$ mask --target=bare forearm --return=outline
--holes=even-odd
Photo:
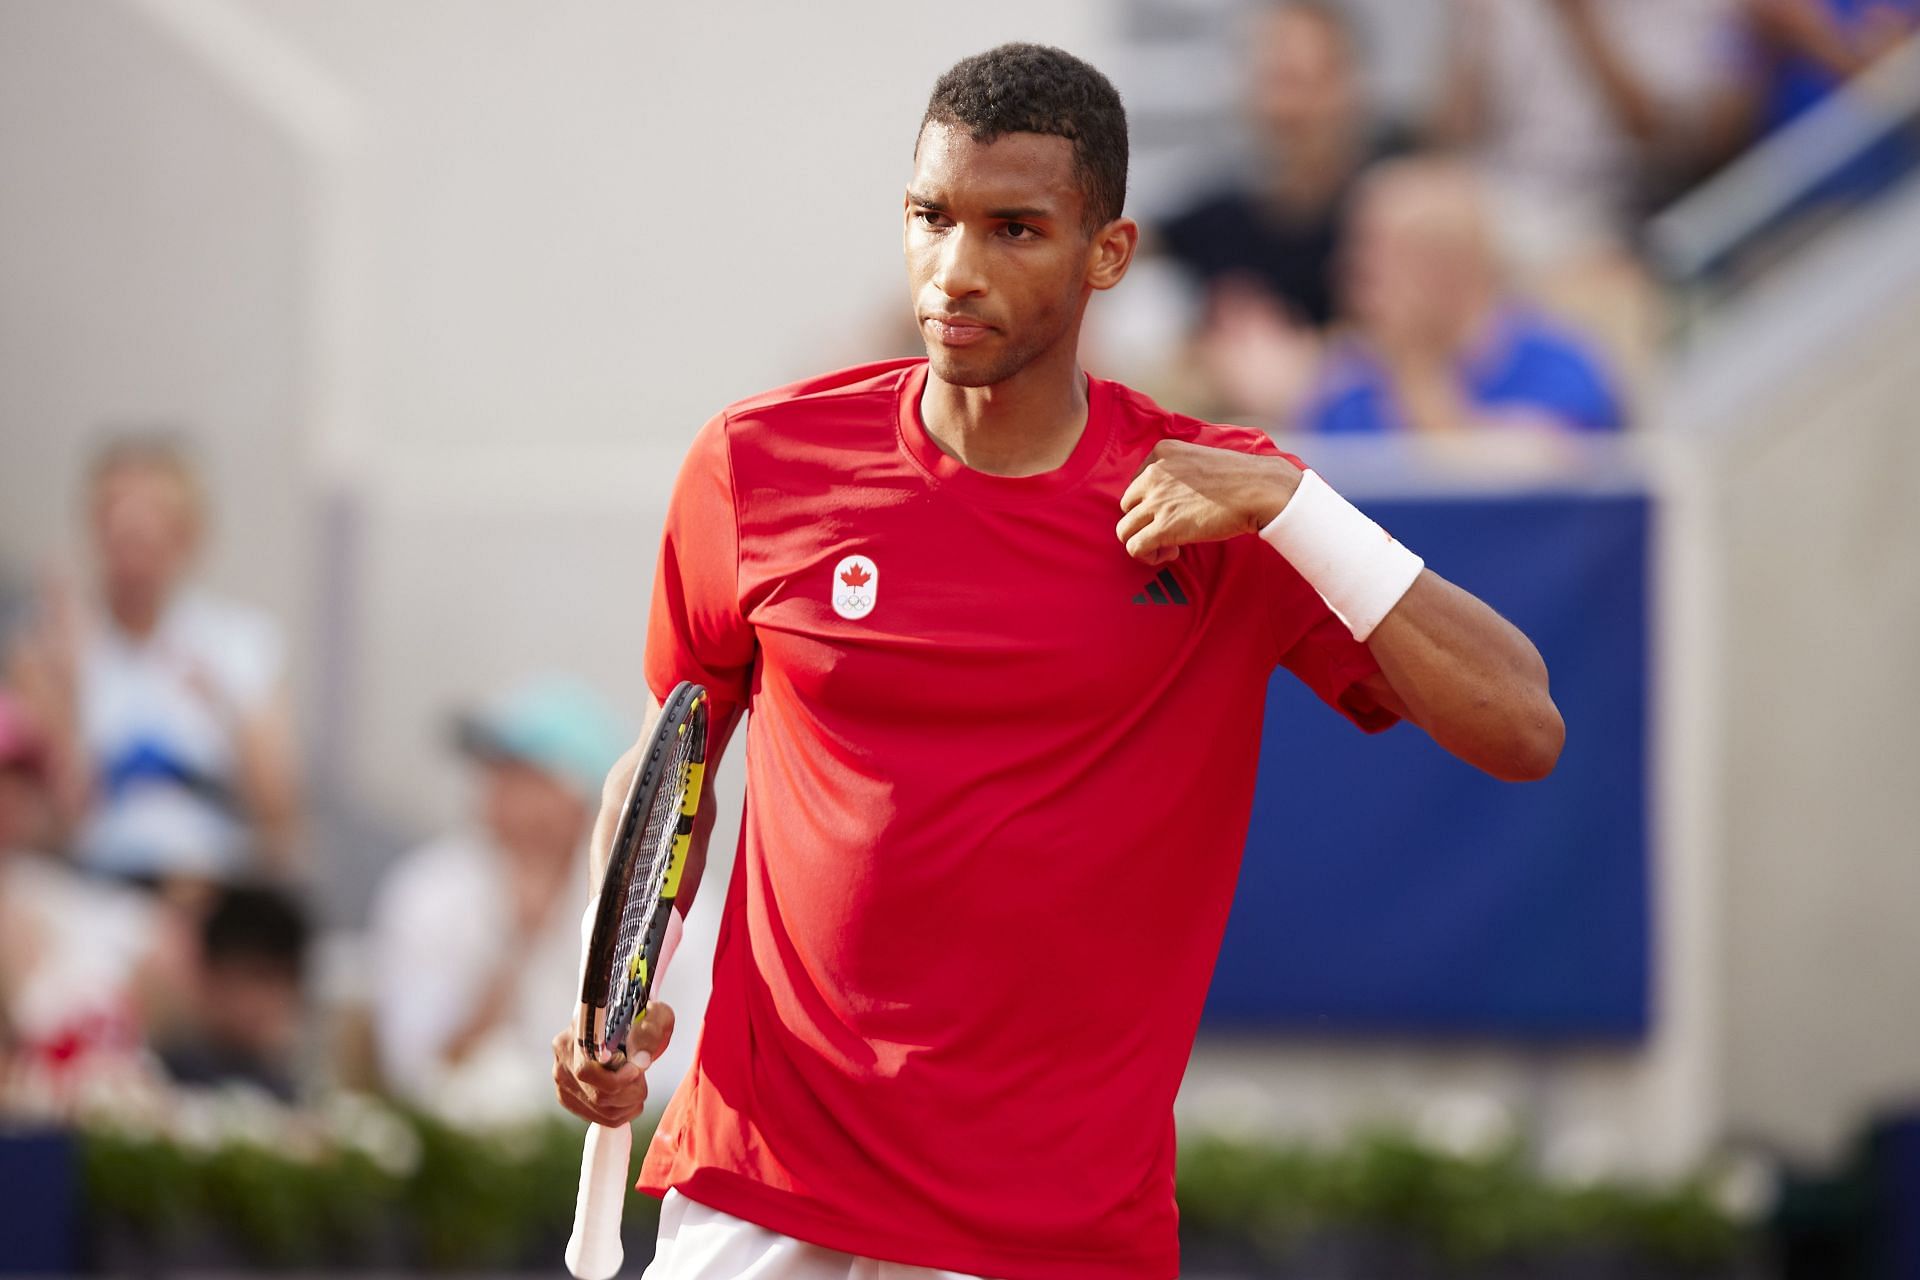
[[[31,632],[8,656],[4,681],[26,703],[48,740],[49,783],[54,831],[49,833],[55,844],[63,846],[84,821],[93,786],[91,762],[81,730],[69,647],[73,642]]]
[[[1757,27],[1779,47],[1812,60],[1839,77],[1849,77],[1863,68],[1866,60],[1851,46],[1844,33],[1819,6],[1806,0],[1750,0],[1749,11]]]
[[[517,988],[518,973],[514,962],[503,965],[492,973],[473,1007],[448,1039],[441,1052],[441,1060],[448,1065],[459,1065],[465,1062],[508,1013]]]
[[[708,726],[707,763],[704,788],[689,845],[687,865],[683,872],[676,903],[683,917],[690,909],[703,874],[716,812],[715,785],[718,765],[738,720],[738,712],[715,704]],[[660,715],[660,704],[652,701],[643,732],[611,770],[603,786],[602,801],[593,832],[590,849],[590,892],[597,893],[604,875],[627,795]]]
[[[1465,146],[1477,141],[1485,122],[1484,70],[1481,64],[1487,36],[1485,16],[1473,0],[1455,0],[1447,34],[1447,57],[1440,92],[1430,108],[1426,123],[1427,141],[1444,147]]]
[[[1380,701],[1392,703],[1451,753],[1491,775],[1511,782],[1545,777],[1555,765],[1564,740],[1564,725],[1549,693],[1547,668],[1527,637],[1478,598],[1427,569],[1372,633],[1367,643],[1392,694]]]
[[[1579,0],[1562,0],[1559,11],[1576,48],[1592,73],[1610,110],[1623,131],[1644,147],[1659,140],[1663,122],[1659,105],[1602,29],[1592,6]]]
[[[260,848],[279,873],[290,874],[298,870],[301,802],[290,701],[283,691],[258,713],[240,722],[237,732],[239,788],[249,821],[253,824]]]
[[[660,708],[657,702],[651,705],[642,734],[613,765],[603,785],[601,801],[590,840],[589,894],[597,894],[602,883],[627,793],[658,718]]]

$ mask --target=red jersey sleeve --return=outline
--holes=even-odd
[[[664,700],[678,681],[689,680],[705,685],[715,703],[744,709],[750,686],[756,641],[738,601],[739,537],[725,414],[710,420],[697,435],[676,479],[664,527],[649,613],[644,664],[647,681],[656,698]]]
[[[1365,645],[1354,640],[1344,625],[1319,601],[1326,615],[1313,623],[1281,657],[1281,664],[1306,684],[1322,699],[1367,733],[1381,732],[1399,722],[1399,716],[1376,705],[1360,685],[1380,669]]]

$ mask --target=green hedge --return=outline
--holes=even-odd
[[[1740,1226],[1718,1206],[1704,1178],[1663,1185],[1598,1183],[1577,1187],[1554,1186],[1530,1170],[1516,1144],[1477,1157],[1440,1153],[1400,1130],[1380,1129],[1364,1132],[1336,1150],[1203,1138],[1182,1145],[1176,1189],[1184,1228],[1198,1234],[1238,1239],[1271,1256],[1282,1256],[1303,1237],[1325,1230],[1371,1231],[1418,1243],[1438,1258],[1461,1264],[1600,1244],[1664,1263],[1708,1267],[1737,1257],[1745,1236]]]
[[[170,1243],[217,1237],[242,1259],[265,1265],[312,1262],[474,1268],[552,1263],[570,1226],[580,1158],[581,1125],[559,1119],[486,1134],[465,1133],[426,1117],[349,1099],[316,1118],[240,1107],[238,1115],[142,1132],[100,1126],[84,1133],[87,1202],[96,1229],[165,1253]],[[1609,1183],[1567,1189],[1540,1179],[1511,1145],[1478,1157],[1442,1153],[1400,1131],[1364,1132],[1336,1149],[1203,1138],[1186,1141],[1179,1155],[1178,1192],[1183,1228],[1191,1237],[1231,1242],[1276,1259],[1314,1232],[1362,1230],[1406,1241],[1455,1264],[1598,1245],[1665,1263],[1702,1267],[1733,1259],[1742,1247],[1743,1233],[1698,1180],[1662,1186]],[[655,1203],[634,1195],[627,1214],[636,1240],[652,1235]]]
[[[579,1173],[583,1125],[559,1119],[481,1133],[466,1132],[424,1115],[396,1112],[362,1099],[343,1124],[295,1114],[260,1123],[219,1125],[191,1134],[101,1126],[83,1132],[85,1196],[94,1236],[136,1240],[143,1250],[176,1255],[212,1239],[240,1258],[268,1266],[308,1262],[410,1264],[450,1268],[526,1265],[556,1259],[570,1227]],[[656,1202],[636,1194],[629,1199],[628,1215],[635,1232],[651,1235]]]

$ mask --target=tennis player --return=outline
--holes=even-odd
[[[700,430],[675,485],[655,581],[644,665],[656,697],[687,678],[712,691],[715,757],[748,709],[745,812],[701,1042],[645,1157],[639,1188],[665,1198],[653,1278],[940,1275],[1161,1280],[1178,1272],[1172,1109],[1226,921],[1250,813],[1269,674],[1284,666],[1364,732],[1411,720],[1456,756],[1502,779],[1538,779],[1553,768],[1564,734],[1539,654],[1518,630],[1438,574],[1260,432],[1193,421],[1078,367],[1076,345],[1088,300],[1125,276],[1139,233],[1122,211],[1129,143],[1121,100],[1102,74],[1060,50],[1016,43],[961,61],[937,82],[923,121],[902,212],[905,260],[926,358],[866,365],[789,386],[728,407]],[[584,1119],[623,1124],[642,1110],[645,1066],[672,1034],[671,1011],[655,1004],[619,1067],[587,1060],[570,1029],[554,1040],[559,1097]],[[609,777],[595,856],[604,854],[633,760]],[[692,896],[710,809],[680,901]]]

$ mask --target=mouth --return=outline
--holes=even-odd
[[[945,314],[929,314],[921,317],[921,328],[931,339],[949,347],[967,346],[980,341],[993,332],[993,327],[971,317]]]

